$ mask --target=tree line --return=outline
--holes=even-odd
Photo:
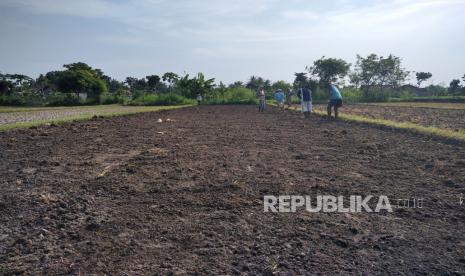
[[[306,67],[304,71],[295,73],[292,84],[282,80],[273,82],[258,76],[251,76],[246,82],[238,81],[232,83],[227,86],[222,82],[216,84],[214,78],[207,78],[201,73],[191,76],[187,74],[180,76],[173,72],[167,72],[161,75],[148,75],[142,78],[128,77],[123,81],[119,81],[107,75],[100,69],[93,68],[85,63],[79,62],[63,65],[64,70],[52,71],[41,75],[36,79],[20,74],[0,74],[0,104],[13,104],[21,99],[27,103],[31,99],[47,98],[51,101],[55,100],[57,104],[76,103],[85,94],[85,103],[111,103],[129,99],[133,99],[147,94],[174,94],[193,99],[198,94],[203,94],[206,98],[217,99],[226,98],[226,94],[232,89],[244,88],[254,91],[263,86],[271,97],[272,92],[278,89],[286,90],[306,86],[317,92],[325,89],[329,82],[334,82],[345,88],[361,92],[362,97],[368,99],[371,94],[381,94],[385,91],[398,91],[402,90],[411,72],[403,67],[401,58],[391,54],[386,57],[373,54],[364,57],[357,55],[355,64],[351,64],[342,59],[322,57]],[[465,75],[461,79],[452,80],[447,88],[431,85],[423,89],[435,90],[434,94],[447,95],[465,95]],[[419,90],[423,82],[433,77],[430,72],[415,72],[416,83]]]
[[[305,67],[304,72],[298,72],[294,74],[294,80],[292,84],[286,83],[282,81],[274,83],[257,76],[252,76],[246,84],[247,88],[256,89],[261,86],[268,90],[272,90],[276,88],[286,88],[291,87],[296,88],[305,86],[311,88],[314,92],[326,88],[330,82],[334,82],[345,88],[363,92],[363,99],[369,99],[369,95],[375,93],[382,94],[386,91],[391,92],[401,92],[405,89],[408,78],[411,73],[403,67],[401,58],[391,54],[385,57],[374,54],[371,54],[365,57],[357,55],[355,64],[353,65],[342,59],[336,58],[329,58],[323,57],[313,62],[313,64]],[[437,96],[444,96],[449,95],[454,96],[465,95],[465,74],[462,78],[464,86],[459,79],[454,79],[450,82],[448,87],[443,87],[439,85],[431,85],[422,89],[421,84],[432,77],[432,73],[428,72],[415,72],[417,87]],[[234,85],[240,84],[240,81],[233,84]]]
[[[39,101],[42,99],[57,100],[56,104],[70,104],[82,102],[80,98],[85,97],[85,104],[100,103],[111,103],[116,102],[122,99],[129,99],[134,98],[146,93],[176,93],[188,98],[194,98],[197,93],[205,93],[211,90],[215,87],[215,80],[206,78],[202,73],[198,73],[196,76],[192,77],[188,74],[181,77],[173,72],[167,72],[160,76],[156,75],[149,75],[143,78],[128,77],[123,81],[119,81],[108,76],[100,69],[93,68],[85,63],[80,62],[63,65],[64,70],[52,71],[45,74],[41,74],[37,79],[21,74],[0,74],[0,104],[25,104],[32,101]]]

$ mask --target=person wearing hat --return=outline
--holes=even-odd
[[[282,90],[281,89],[277,89],[275,92],[275,99],[277,103],[278,107],[279,110],[284,111],[284,108],[285,96]]]

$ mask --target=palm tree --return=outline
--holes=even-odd
[[[261,85],[259,79],[262,79],[259,77],[253,76],[252,75],[246,85],[246,88],[248,88],[252,90],[258,90],[258,89],[260,86]]]
[[[244,83],[240,81],[237,81],[229,85],[229,88],[244,87]]]
[[[207,94],[212,91],[213,87],[214,89],[215,83],[214,85],[215,80],[214,78],[210,79],[205,79],[205,77],[203,73],[198,73],[196,77],[192,80],[192,96],[194,97],[198,94]]]

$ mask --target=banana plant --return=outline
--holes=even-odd
[[[212,91],[215,85],[214,83],[215,79],[214,78],[210,79],[206,79],[202,73],[198,73],[196,77],[190,79],[188,74],[180,78],[176,83],[176,87],[182,95],[187,97],[194,98],[199,94],[206,96]]]
[[[210,92],[213,91],[215,79],[214,78],[210,79],[206,79],[203,73],[198,73],[196,78],[193,79],[193,96],[195,96],[198,94],[202,94],[205,96],[209,96]]]

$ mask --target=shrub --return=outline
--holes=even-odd
[[[413,99],[413,95],[408,91],[403,91],[400,96],[400,100],[403,101],[412,101]]]
[[[39,94],[32,91],[24,91],[24,92],[12,94],[10,95],[4,95],[0,96],[0,104],[2,105],[23,106],[40,106],[44,105],[45,102],[43,97]]]
[[[119,102],[118,96],[113,94],[105,93],[103,94],[101,94],[99,98],[99,103],[104,105],[109,104],[114,104]]]
[[[362,102],[363,100],[363,93],[361,90],[352,88],[346,88],[341,91],[343,98],[344,102],[349,103],[353,103]]]
[[[256,104],[257,102],[256,96],[255,92],[247,88],[241,87],[234,87],[226,89],[223,93],[216,93],[212,94],[207,97],[205,102],[208,104]]]
[[[25,105],[25,103],[24,98],[19,96],[20,95],[13,94],[15,95],[1,95],[0,98],[0,105],[9,105],[16,106]]]
[[[129,98],[126,96],[118,96],[117,99],[117,103],[123,105],[128,105],[130,102],[130,98]]]
[[[64,93],[56,92],[51,94],[46,97],[46,104],[50,106],[67,106],[78,105],[82,104],[79,98],[76,94],[72,93]]]
[[[129,105],[159,105],[157,106],[166,105],[182,105],[193,104],[195,101],[191,99],[188,99],[180,95],[176,94],[149,94],[145,93],[147,94],[143,94],[129,102]]]
[[[367,92],[369,93],[363,93],[363,96],[361,100],[363,102],[387,102],[392,95],[393,94],[388,91],[378,90],[371,90]]]

